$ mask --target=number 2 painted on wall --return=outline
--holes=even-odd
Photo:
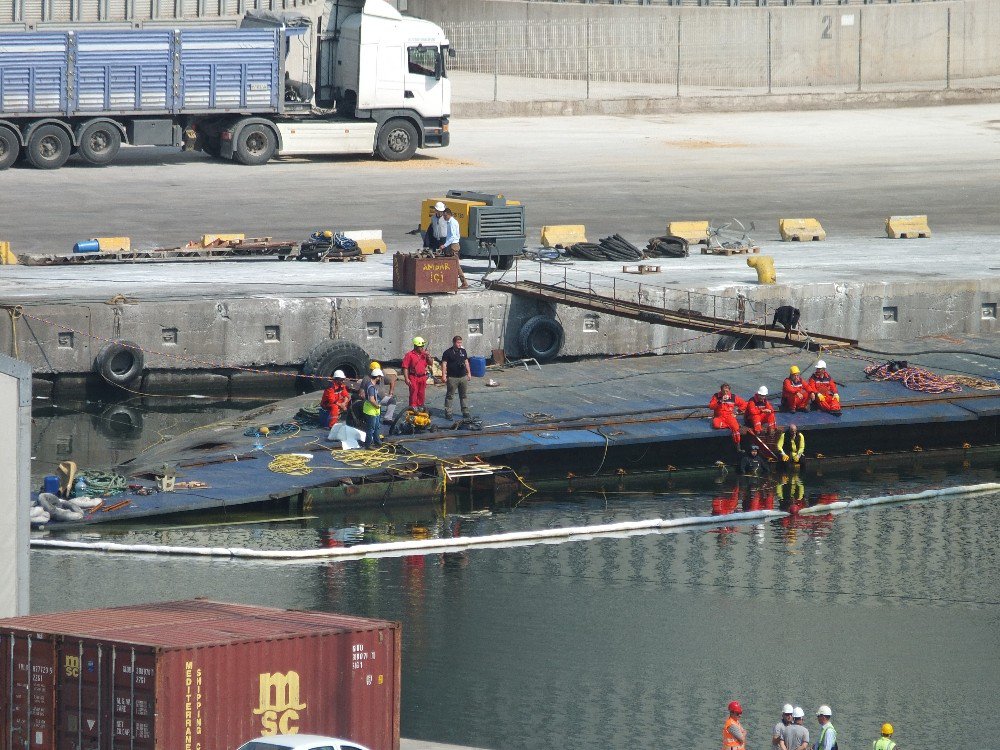
[[[832,15],[826,15],[822,17],[823,29],[821,35],[821,39],[832,39]]]

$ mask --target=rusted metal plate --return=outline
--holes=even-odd
[[[404,293],[417,294],[456,293],[458,286],[458,277],[459,259],[452,257],[422,257],[412,254],[398,253],[393,256],[393,289]]]

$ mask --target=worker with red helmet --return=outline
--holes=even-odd
[[[774,407],[768,400],[768,390],[766,386],[760,386],[756,393],[747,403],[745,411],[745,422],[755,434],[761,434],[764,428],[773,433],[776,429]]]
[[[713,395],[708,406],[713,410],[712,428],[717,429],[727,429],[731,431],[734,444],[738,449],[740,445],[740,426],[734,414],[743,412],[747,405],[746,401],[737,395],[732,393],[731,386],[727,383],[721,383],[720,391]]]
[[[746,733],[740,722],[740,718],[742,714],[742,707],[738,701],[734,700],[728,704],[729,717],[727,718],[722,731],[722,750],[746,750]]]
[[[791,412],[806,411],[810,401],[810,393],[806,382],[802,379],[799,367],[794,365],[790,369],[789,377],[783,381],[781,406],[783,410]]]
[[[824,360],[818,360],[814,372],[807,383],[813,408],[822,410],[837,416],[841,416],[840,398],[836,384],[826,369],[826,364]]]

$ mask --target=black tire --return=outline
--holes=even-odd
[[[367,352],[355,344],[342,340],[327,340],[316,345],[309,353],[303,365],[302,371],[304,375],[311,376],[313,385],[318,388],[323,385],[322,379],[331,378],[334,371],[342,369],[348,378],[359,378],[367,374],[371,360]]]
[[[119,403],[110,405],[99,414],[92,417],[92,421],[95,429],[98,433],[109,439],[122,439],[133,440],[141,436],[143,429],[143,417],[142,412],[126,404]]]
[[[383,124],[378,133],[376,151],[381,158],[388,161],[404,161],[410,159],[415,153],[418,146],[418,136],[416,128],[409,121],[401,119],[392,119]]]
[[[57,169],[65,163],[71,154],[72,146],[71,140],[67,132],[62,128],[53,124],[47,124],[34,129],[29,137],[26,150],[28,159],[33,166],[40,169]]]
[[[541,362],[546,362],[555,358],[563,346],[565,338],[564,330],[560,323],[554,319],[543,315],[538,315],[528,320],[521,328],[518,334],[518,342],[522,356],[535,359]]]
[[[764,348],[764,342],[752,336],[744,336],[724,335],[719,338],[716,345],[716,351],[729,351],[749,349],[757,349]]]
[[[363,409],[364,405],[364,400],[360,398],[353,398],[345,416],[345,422],[350,426],[359,429],[363,429],[365,425],[365,417]]]
[[[16,133],[11,129],[0,125],[0,170],[5,170],[15,163],[20,153],[20,145]]]
[[[249,166],[265,165],[274,155],[277,149],[277,139],[273,131],[267,126],[260,124],[251,124],[241,130],[237,139],[234,152],[237,160],[242,164]]]
[[[105,345],[98,354],[95,360],[94,369],[107,381],[116,385],[128,385],[142,375],[144,364],[144,356],[142,350],[134,343],[127,341],[114,341]]]
[[[508,270],[514,265],[515,255],[498,255],[493,258],[495,265],[498,270]]]
[[[78,148],[80,156],[87,162],[96,166],[104,166],[112,162],[118,153],[122,142],[121,133],[113,123],[107,122],[98,122],[89,126],[83,131]]]

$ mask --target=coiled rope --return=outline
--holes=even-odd
[[[889,362],[882,364],[877,364],[866,367],[864,371],[867,378],[876,381],[896,381],[902,383],[909,390],[933,394],[954,393],[961,392],[964,386],[977,390],[990,391],[1000,390],[1000,383],[994,380],[969,375],[938,375],[922,367],[910,365],[902,366],[902,363]]]
[[[124,491],[128,486],[128,481],[126,477],[118,473],[92,470],[80,472],[77,476],[83,478],[87,485],[87,492],[92,495],[104,496],[117,494]]]

